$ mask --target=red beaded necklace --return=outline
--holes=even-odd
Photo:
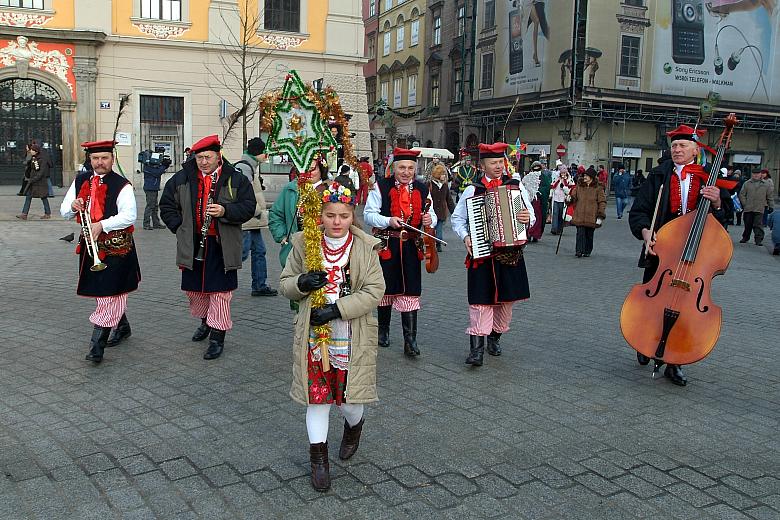
[[[322,240],[322,247],[324,259],[329,263],[333,265],[337,264],[343,257],[351,244],[353,237],[351,232],[347,235],[347,239],[343,245],[334,249],[333,249],[328,246],[324,236]]]

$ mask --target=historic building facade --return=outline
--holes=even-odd
[[[345,111],[352,114],[350,130],[355,133],[356,153],[368,156],[370,145],[364,75],[364,29],[360,3],[344,0],[9,0],[0,3],[0,182],[17,182],[25,143],[35,139],[49,149],[57,164],[56,180],[67,184],[84,159],[78,143],[86,140],[109,138],[114,133],[121,98],[127,96],[129,102],[118,124],[118,160],[131,179],[140,150],[163,145],[178,163],[187,147],[198,138],[211,133],[223,134],[225,120],[241,105],[242,91],[248,89],[253,95],[280,86],[287,70],[296,69],[304,80],[333,85],[341,95]],[[231,131],[226,142],[226,156],[237,160],[242,150],[242,128]],[[243,54],[256,72],[252,82],[243,81],[238,59]],[[258,118],[248,122],[248,138],[258,134]],[[247,46],[239,45],[245,31]]]

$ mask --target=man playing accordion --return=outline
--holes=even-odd
[[[524,207],[514,214],[518,222],[528,227],[534,225],[535,217],[528,193],[520,182],[509,175],[506,168],[505,154],[508,147],[507,143],[496,143],[491,145],[479,144],[480,162],[483,175],[465,189],[452,215],[452,227],[456,234],[464,241],[467,251],[466,265],[470,324],[466,331],[470,338],[470,352],[465,363],[475,366],[481,366],[486,345],[489,354],[496,356],[502,354],[499,341],[502,334],[508,331],[512,316],[512,306],[515,301],[527,299],[530,295],[527,274],[523,256],[522,246],[498,247],[487,256],[475,259],[472,248],[473,232],[470,228],[467,204],[470,197],[483,196],[489,189],[505,186],[520,190]]]

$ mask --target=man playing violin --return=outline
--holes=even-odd
[[[506,170],[505,154],[508,147],[507,143],[496,143],[491,145],[479,144],[479,153],[483,175],[465,189],[452,215],[452,229],[464,241],[467,251],[467,284],[470,323],[466,332],[470,337],[470,352],[465,362],[473,366],[482,366],[485,347],[490,355],[499,356],[502,352],[499,341],[502,334],[508,331],[513,311],[513,302],[530,298],[529,284],[521,246],[500,248],[488,257],[472,259],[472,241],[469,228],[466,201],[473,196],[483,195],[488,189],[502,185],[512,185],[520,187],[525,208],[517,214],[518,221],[530,228],[536,219],[528,192],[519,180],[513,178]]]
[[[421,282],[421,263],[423,255],[418,246],[419,234],[404,227],[403,224],[416,228],[435,226],[437,221],[427,185],[415,180],[417,161],[420,152],[396,147],[393,152],[393,177],[385,178],[380,176],[369,194],[364,210],[364,221],[373,228],[374,235],[383,240],[384,246],[380,253],[380,258],[386,289],[378,308],[378,343],[380,347],[389,347],[389,328],[392,309],[400,312],[404,341],[404,354],[409,357],[419,356],[420,352],[416,342],[417,324],[417,312],[420,308]]]
[[[670,138],[671,160],[664,161],[650,172],[646,181],[641,187],[629,213],[629,225],[634,236],[644,242],[642,257],[639,264],[645,267],[643,282],[646,283],[653,278],[660,262],[654,250],[656,242],[656,231],[672,220],[696,209],[701,198],[709,199],[713,216],[720,221],[724,221],[724,213],[721,206],[720,189],[715,186],[706,186],[706,180],[692,172],[701,169],[696,163],[699,152],[699,140],[707,131],[692,128],[686,125],[682,125],[666,134]],[[681,366],[669,364],[663,373],[676,385],[684,386],[688,383]],[[662,186],[664,191],[661,198],[656,219],[656,229],[650,230],[660,190]],[[651,359],[637,351],[637,359],[640,364],[647,365]]]

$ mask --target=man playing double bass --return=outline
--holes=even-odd
[[[516,216],[519,222],[529,227],[533,225],[536,219],[529,195],[520,181],[511,177],[505,168],[505,154],[508,147],[507,143],[496,143],[491,145],[479,144],[479,153],[483,175],[465,189],[452,215],[452,229],[464,241],[467,251],[467,286],[470,324],[466,331],[470,338],[470,352],[465,363],[474,366],[482,366],[485,347],[490,355],[501,356],[500,336],[509,330],[515,301],[524,300],[530,297],[528,278],[521,247],[500,248],[488,257],[472,259],[472,242],[466,205],[466,200],[475,195],[483,195],[488,189],[503,185],[515,185],[521,190],[525,207]]]
[[[705,134],[705,130],[696,130],[684,124],[667,133],[670,140],[671,150],[671,160],[664,161],[652,170],[640,189],[629,213],[629,223],[631,231],[636,238],[644,241],[643,254],[639,264],[645,267],[643,283],[651,281],[658,267],[659,261],[654,250],[657,230],[677,217],[696,210],[699,202],[702,197],[710,201],[713,216],[720,221],[724,221],[724,213],[721,207],[720,190],[717,186],[705,186],[706,181],[691,172],[701,169],[695,163],[699,153],[699,138]],[[676,385],[684,386],[688,383],[680,365],[669,364],[663,373]],[[651,231],[651,227],[659,192],[663,185],[663,192],[658,208],[655,229]],[[638,362],[642,365],[647,365],[651,359],[637,351]]]
[[[402,223],[415,228],[435,226],[437,221],[427,185],[415,179],[419,151],[394,148],[392,165],[393,177],[378,179],[373,190],[369,194],[364,211],[364,222],[374,229],[374,235],[382,239],[384,246],[379,254],[386,287],[385,294],[378,306],[378,343],[380,347],[389,347],[389,330],[392,308],[400,312],[404,341],[404,354],[408,357],[420,356],[420,351],[416,341],[417,325],[417,313],[420,308],[420,297],[422,288],[421,263],[422,255],[418,247],[419,234],[404,228]]]

